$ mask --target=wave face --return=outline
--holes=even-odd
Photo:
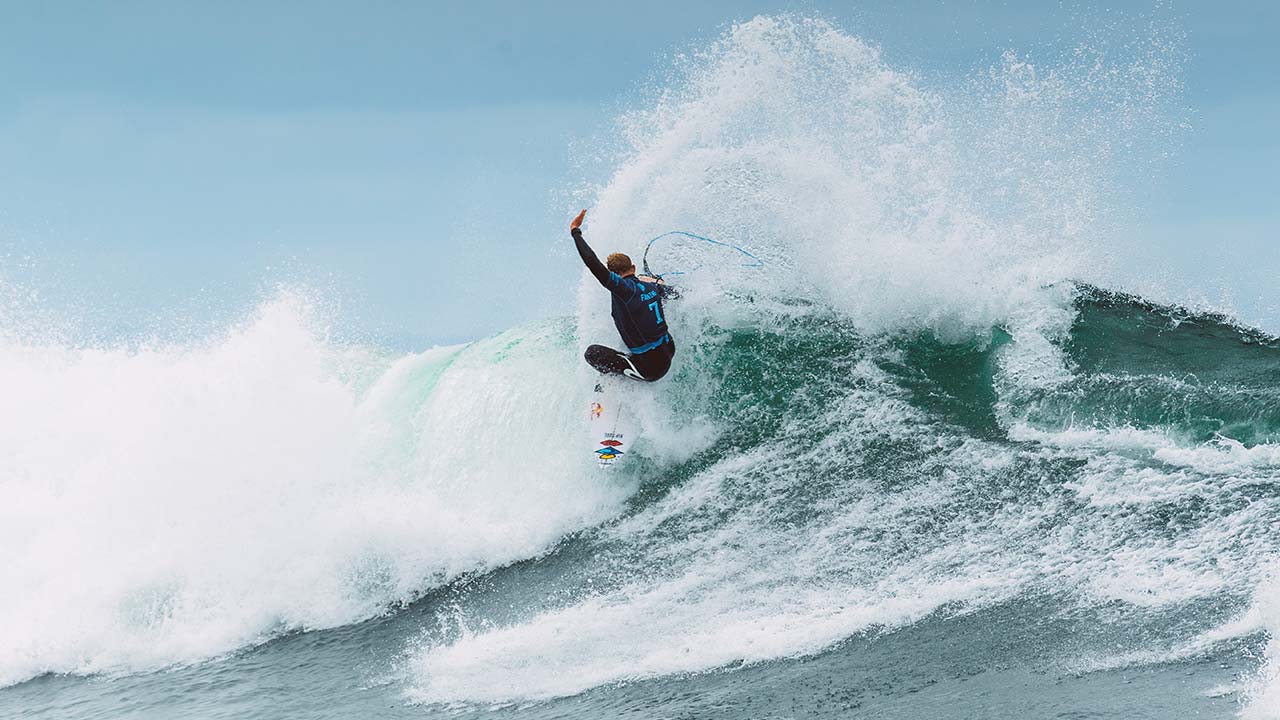
[[[836,316],[799,318],[773,328],[714,332],[714,349],[683,366],[665,397],[674,417],[700,410],[722,431],[708,447],[669,468],[628,513],[596,530],[576,572],[586,575],[575,601],[500,622],[452,617],[417,655],[417,698],[431,702],[494,702],[573,695],[595,686],[817,653],[860,633],[886,633],[929,617],[954,617],[1014,601],[1035,602],[1048,621],[1089,613],[1100,615],[1072,646],[1044,648],[1060,672],[1176,661],[1257,631],[1258,622],[1240,620],[1280,546],[1276,533],[1280,452],[1267,439],[1280,414],[1275,379],[1280,342],[1208,316],[1151,306],[1135,298],[1081,287],[1070,302],[1077,316],[1060,347],[1070,376],[1010,403],[1004,390],[1019,355],[1010,342],[946,344],[930,333],[872,341]],[[695,375],[717,387],[715,395],[681,405]],[[1213,416],[1223,396],[1252,399]]]
[[[1012,606],[1038,619],[1010,638],[985,637],[982,663],[1007,666],[1033,655],[1038,668],[1061,674],[1179,662],[1280,628],[1268,574],[1280,550],[1279,341],[1227,320],[1089,286],[1114,209],[1110,169],[1132,136],[1160,132],[1159,108],[1176,86],[1158,42],[1119,67],[1085,52],[1048,71],[1014,57],[952,92],[934,91],[888,66],[874,47],[821,22],[782,17],[745,22],[681,62],[652,104],[623,118],[617,168],[598,192],[586,231],[600,250],[640,251],[646,239],[681,226],[748,246],[767,266],[708,263],[681,279],[683,295],[668,311],[681,350],[669,378],[630,393],[641,440],[629,462],[603,478],[582,451],[589,373],[577,356],[583,345],[614,337],[599,288],[584,278],[577,317],[540,322],[471,344],[405,356],[328,341],[306,298],[286,292],[227,333],[198,343],[120,348],[74,347],[10,331],[0,336],[0,539],[11,560],[0,567],[0,605],[0,684],[47,673],[138,672],[210,659],[293,632],[335,627],[388,613],[396,621],[360,627],[367,634],[413,626],[395,640],[394,680],[418,703],[482,709],[821,654],[849,641],[942,624],[928,652],[951,653],[946,623]],[[1268,663],[1246,689],[1253,713],[1273,717],[1278,673]]]

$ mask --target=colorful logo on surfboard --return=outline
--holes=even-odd
[[[625,453],[619,449],[624,443],[613,439],[607,439],[600,442],[603,447],[596,450],[599,460],[612,460]]]
[[[590,409],[590,413],[592,420],[600,417],[603,411],[603,406],[598,402],[592,402]]]

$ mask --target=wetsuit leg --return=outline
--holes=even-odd
[[[659,347],[644,353],[631,355],[600,345],[590,345],[584,354],[586,362],[602,374],[615,374],[650,381],[655,381],[663,377],[669,370],[675,350],[674,341],[668,341]]]
[[[586,362],[598,371],[605,374],[627,375],[636,377],[640,375],[639,370],[633,366],[625,353],[600,345],[590,345],[583,355]]]

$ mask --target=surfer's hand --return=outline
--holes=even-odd
[[[584,209],[572,220],[570,227],[571,231],[574,230],[579,229],[585,217],[586,209]]]

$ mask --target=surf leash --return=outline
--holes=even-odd
[[[642,267],[646,275],[660,279],[664,277],[684,274],[685,271],[673,271],[663,274],[653,273],[649,268],[647,260],[648,252],[657,241],[670,236],[681,236],[734,250],[754,262],[744,263],[743,267],[757,268],[765,266],[764,261],[745,249],[738,246],[709,238],[685,231],[669,231],[651,239],[646,246],[642,259]]]

